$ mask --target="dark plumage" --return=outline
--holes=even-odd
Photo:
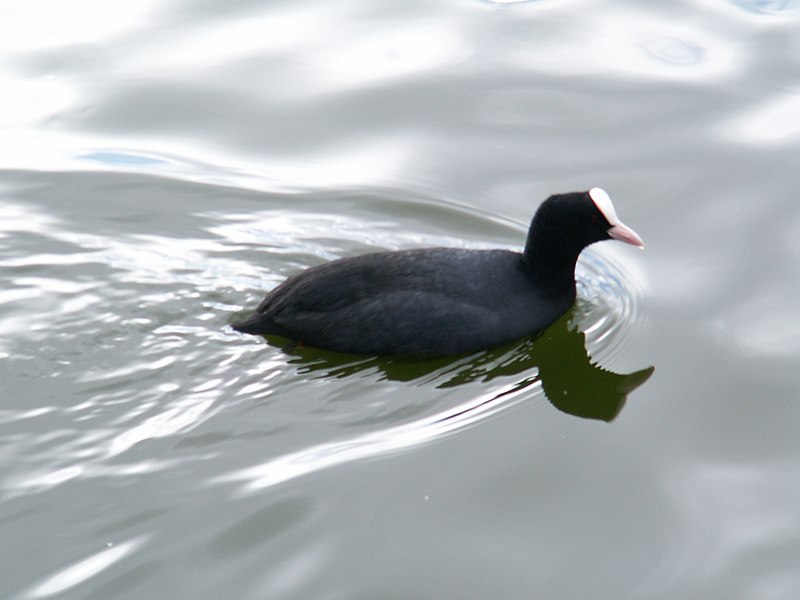
[[[309,345],[335,351],[372,355],[413,355],[430,357],[470,353],[499,345],[543,330],[575,303],[575,264],[582,249],[595,242],[613,238],[642,247],[642,239],[618,220],[608,195],[598,187],[589,191],[550,196],[539,208],[531,223],[524,252],[436,248],[374,253],[332,261],[294,274],[270,292],[250,317],[233,324],[233,328],[244,333],[281,336]]]

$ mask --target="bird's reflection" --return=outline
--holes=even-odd
[[[286,340],[267,336],[269,342],[281,346],[292,358],[289,362],[297,367],[302,374],[314,373],[323,377],[342,378],[368,370],[377,370],[386,379],[398,381],[416,381],[435,384],[439,388],[453,387],[476,381],[486,382],[501,377],[521,377],[512,388],[487,401],[490,402],[508,394],[518,392],[539,382],[548,400],[558,409],[571,415],[610,422],[617,416],[624,405],[628,394],[644,383],[654,371],[653,366],[625,375],[608,371],[592,363],[585,346],[585,334],[572,324],[574,314],[570,311],[538,336],[468,357],[419,360],[403,357],[367,357],[331,352],[295,344],[286,345]]]

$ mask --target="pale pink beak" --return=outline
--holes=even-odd
[[[612,238],[638,247],[642,250],[644,247],[644,241],[631,229],[622,223],[618,223],[607,229],[607,234]]]

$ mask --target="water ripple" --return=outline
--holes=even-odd
[[[83,559],[49,576],[29,591],[24,597],[33,599],[54,596],[81,584],[109,568],[125,558],[141,547],[147,540],[147,536],[142,536],[117,544],[108,544],[107,548],[89,557]]]
[[[223,321],[295,270],[327,260],[368,251],[426,246],[495,247],[520,248],[528,225],[512,222],[461,205],[432,198],[411,199],[384,191],[341,196],[331,193],[271,198],[272,208],[257,210],[201,210],[182,218],[197,222],[187,233],[153,231],[149,222],[126,221],[126,232],[96,226],[91,234],[66,218],[43,218],[29,207],[12,214],[2,225],[16,247],[59,248],[60,252],[41,251],[2,258],[9,281],[0,297],[8,315],[24,314],[24,319],[1,318],[0,330],[14,330],[4,349],[14,364],[13,386],[42,388],[32,396],[46,399],[57,393],[58,401],[30,405],[17,393],[0,414],[0,432],[9,454],[20,457],[0,480],[5,498],[41,493],[84,479],[138,477],[173,471],[184,465],[219,460],[215,446],[230,437],[218,430],[225,421],[243,419],[234,429],[249,429],[248,411],[264,411],[264,424],[255,435],[271,435],[280,452],[259,466],[209,475],[211,481],[248,480],[256,488],[341,463],[431,440],[477,423],[528,398],[544,402],[536,368],[525,345],[432,366],[423,376],[403,365],[363,364],[358,374],[345,364],[323,371],[254,340],[225,331]],[[578,270],[580,301],[573,314],[574,326],[585,332],[587,351],[604,359],[624,349],[626,337],[636,328],[641,279],[603,252],[589,251],[582,256]],[[20,437],[14,425],[24,421],[29,434]],[[454,390],[460,385],[472,385],[468,394]],[[51,314],[61,315],[55,330]]]
[[[475,423],[527,397],[529,390],[524,394],[520,391],[499,395],[494,391],[472,399],[454,409],[450,409],[395,427],[385,428],[369,433],[313,446],[272,459],[261,464],[233,472],[211,480],[210,484],[245,482],[241,492],[247,493],[273,486],[306,474],[345,463],[379,455],[422,444]]]

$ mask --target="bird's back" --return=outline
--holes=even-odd
[[[374,253],[335,261],[314,267],[292,276],[272,291],[249,319],[233,326],[240,331],[283,336],[311,345],[346,352],[365,354],[412,354],[433,356],[466,353],[501,344],[540,329],[567,309],[574,298],[553,300],[541,297],[528,278],[519,253],[501,250],[473,250],[438,248],[393,252]]]

